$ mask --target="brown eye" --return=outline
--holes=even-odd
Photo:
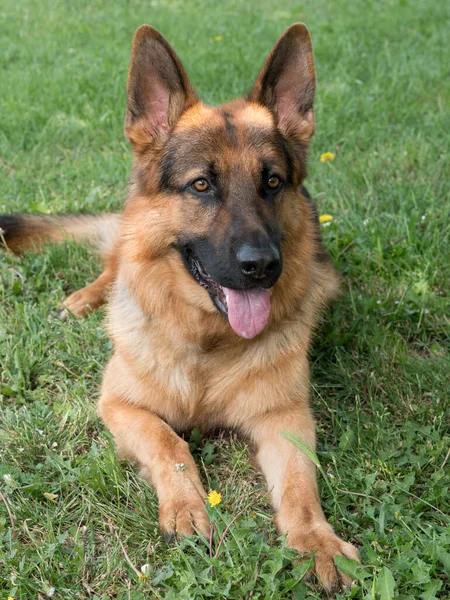
[[[192,187],[198,192],[204,192],[208,190],[210,186],[208,182],[204,179],[200,178],[192,183]]]
[[[279,187],[281,183],[281,181],[279,177],[275,175],[273,175],[267,180],[267,184],[269,188],[273,190]]]

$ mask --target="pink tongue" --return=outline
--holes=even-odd
[[[248,339],[252,339],[262,331],[266,325],[270,314],[270,300],[271,292],[263,288],[258,288],[247,290],[235,290],[223,287],[227,302],[229,322],[234,331],[240,336]]]

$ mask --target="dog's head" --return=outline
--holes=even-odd
[[[253,88],[247,96],[216,108],[204,105],[196,97],[179,59],[164,38],[150,26],[139,27],[134,38],[127,89],[128,97],[125,131],[134,148],[134,154],[133,235],[139,232],[141,255],[151,261],[158,255],[169,255],[172,267],[190,274],[190,284],[184,287],[191,300],[198,297],[199,288],[193,293],[191,285],[201,286],[201,305],[208,310],[218,310],[227,317],[235,332],[244,337],[252,338],[264,328],[270,312],[270,290],[282,274],[284,240],[293,229],[292,220],[300,219],[297,190],[306,174],[306,150],[314,129],[313,103],[315,86],[315,73],[310,35],[304,24],[293,24],[280,38],[269,55]]]

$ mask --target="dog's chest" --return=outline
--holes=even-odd
[[[200,389],[199,385],[201,365],[201,361],[194,349],[182,346],[172,341],[161,331],[162,327],[155,323],[151,323],[145,329],[141,329],[141,335],[139,341],[133,339],[133,333],[130,334],[127,345],[127,353],[131,354],[135,370],[146,383],[148,387],[158,389],[164,392],[168,400],[167,405],[172,400],[178,404],[195,403],[199,401]]]
[[[178,430],[197,426],[207,428],[219,426],[231,426],[269,408],[287,384],[278,382],[280,369],[276,365],[279,348],[267,338],[245,345],[231,343],[227,346],[205,339],[201,344],[190,342],[181,336],[179,327],[167,319],[146,316],[126,291],[122,291],[115,296],[116,309],[110,312],[110,329],[118,353],[126,357],[127,396],[134,402],[146,407],[160,416]]]

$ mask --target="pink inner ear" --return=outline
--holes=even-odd
[[[152,125],[152,129],[156,131],[166,132],[169,130],[168,121],[168,102],[158,101],[160,100],[155,100],[150,103],[149,109],[150,111],[150,120]]]
[[[303,90],[307,89],[308,82],[304,76],[304,70],[302,65],[294,63],[288,66],[277,83],[274,91],[278,122],[280,129],[293,131],[306,142],[314,134],[314,114],[312,110],[302,111],[299,106]]]
[[[294,55],[285,65],[275,86],[274,93],[279,125],[282,126],[298,116],[298,109],[296,106],[296,98],[298,95],[298,90],[302,77],[300,66]]]
[[[148,93],[147,107],[148,105],[147,114],[148,118],[150,121],[152,129],[156,132],[167,132],[169,129],[169,92],[164,86],[154,80]]]
[[[290,95],[287,88],[283,89],[278,89],[275,94],[278,119],[278,125],[282,127],[288,124],[291,119],[296,117],[297,110],[292,95]]]

